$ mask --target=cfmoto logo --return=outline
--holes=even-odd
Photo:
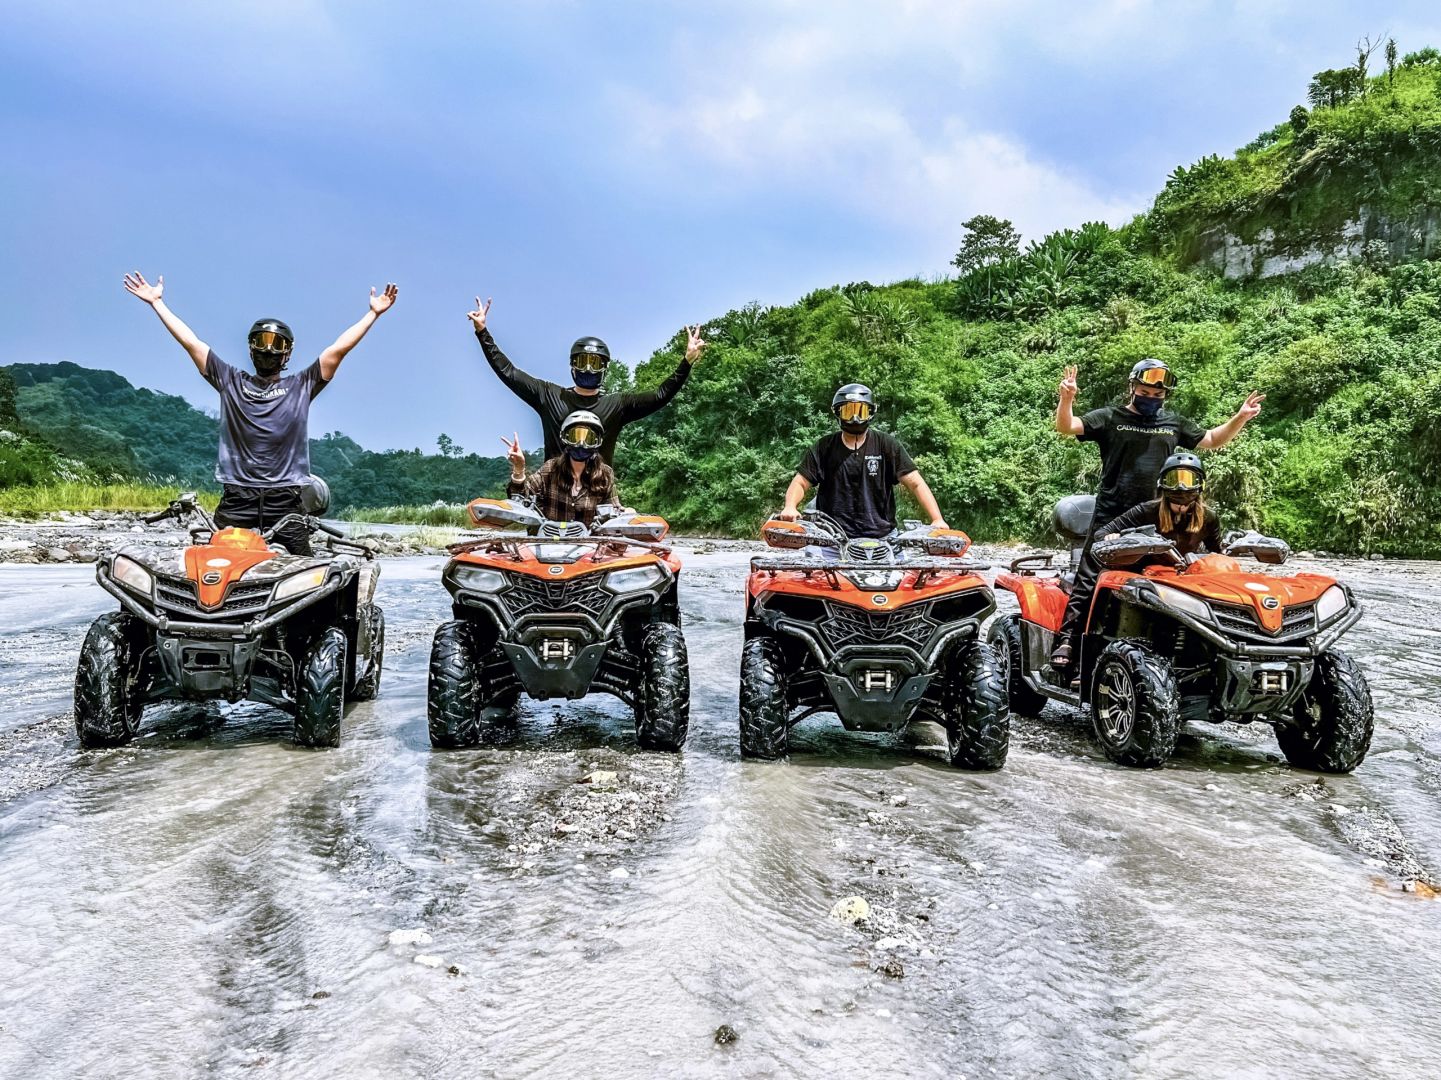
[[[206,585],[214,585],[219,584],[222,579],[222,575],[217,571],[212,570],[205,573],[201,579],[202,583]]]
[[[888,604],[888,597],[883,594],[873,594],[871,599],[874,606],[884,606]]]
[[[564,567],[561,565],[553,565],[548,568],[548,573],[554,576],[558,576],[564,573]]]
[[[1275,610],[1280,606],[1280,602],[1275,596],[1267,595],[1261,599],[1262,607],[1268,610]]]

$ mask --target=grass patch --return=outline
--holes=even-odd
[[[394,506],[375,508],[346,507],[338,516],[338,520],[384,524],[399,524],[459,528],[469,528],[471,524],[465,508],[446,505],[441,507],[427,506]]]
[[[164,508],[181,490],[176,487],[136,483],[94,484],[75,482],[59,482],[50,484],[13,486],[0,490],[0,513],[21,516],[35,516],[65,511],[84,512],[96,510],[156,511]],[[199,502],[212,512],[218,502],[219,494],[202,492],[199,496]]]

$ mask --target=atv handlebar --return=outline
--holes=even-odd
[[[174,513],[170,508],[141,518],[145,524],[155,524],[172,517]]]

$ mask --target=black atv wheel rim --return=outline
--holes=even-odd
[[[1122,745],[1129,739],[1134,729],[1135,717],[1135,691],[1130,675],[1120,664],[1113,663],[1107,666],[1101,677],[1099,690],[1098,711],[1099,727],[1105,739],[1113,745]]]

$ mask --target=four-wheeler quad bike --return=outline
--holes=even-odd
[[[374,597],[379,571],[372,545],[351,542],[313,516],[325,508],[311,500],[304,515],[288,514],[264,533],[242,528],[218,528],[190,492],[145,521],[196,519],[189,531],[192,545],[182,549],[127,546],[97,565],[97,582],[120,602],[121,610],[100,615],[88,630],[80,655],[75,684],[75,722],[84,746],[121,745],[135,737],[144,705],[163,700],[257,700],[292,713],[294,741],[303,746],[338,746],[344,701],[372,699],[378,691],[383,659],[384,616]],[[331,537],[329,551],[313,557],[296,556],[267,543],[279,531],[298,524]]]
[[[962,558],[971,541],[963,532],[906,522],[906,529],[888,540],[850,539],[832,518],[810,511],[798,522],[771,519],[761,530],[767,544],[790,554],[753,557],[748,579],[740,693],[740,741],[743,756],[775,759],[787,753],[790,726],[815,712],[834,711],[847,730],[898,732],[913,720],[933,720],[946,730],[948,762],[969,769],[995,769],[1005,764],[1009,740],[1009,713],[1002,665],[991,647],[980,639],[980,625],[995,608],[993,592],[976,572],[986,567]]]
[[[1036,715],[1048,699],[1091,706],[1096,737],[1109,759],[1128,766],[1159,766],[1171,756],[1183,721],[1270,722],[1282,751],[1294,766],[1325,772],[1348,773],[1364,759],[1373,733],[1373,709],[1369,688],[1357,665],[1333,645],[1360,618],[1361,608],[1348,587],[1327,576],[1308,573],[1282,576],[1243,570],[1236,557],[1249,555],[1264,564],[1282,564],[1290,553],[1285,542],[1251,533],[1227,535],[1224,554],[1182,557],[1170,541],[1148,528],[1096,540],[1092,550],[1103,568],[1085,621],[1076,666],[1058,677],[1048,660],[1067,603],[1072,575],[1037,576],[1050,568],[1050,555],[1023,557],[995,579],[998,586],[1017,594],[1021,615],[995,619],[989,637],[1006,660],[1010,707],[1021,715]],[[1072,571],[1095,503],[1090,497],[1073,496],[1057,505],[1056,528],[1072,543]]]
[[[498,725],[509,725],[521,692],[535,699],[578,698],[598,691],[616,696],[634,709],[637,742],[646,749],[679,750],[685,742],[689,721],[689,669],[685,642],[680,627],[677,584],[681,564],[664,540],[669,529],[664,519],[602,506],[590,530],[581,523],[548,521],[524,499],[476,499],[468,505],[472,522],[484,529],[451,546],[442,581],[452,597],[453,619],[437,628],[431,654],[428,693],[429,735],[434,747],[474,747]],[[506,531],[506,526],[523,526],[527,532]]]

